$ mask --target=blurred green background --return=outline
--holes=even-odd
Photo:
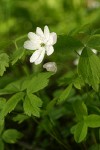
[[[72,29],[88,23],[91,24],[94,28],[98,28],[100,25],[100,0],[0,0],[0,36],[1,40],[5,40],[9,37],[10,39],[14,39],[27,33],[30,31],[34,31],[37,26],[43,27],[44,25],[48,25],[52,31],[54,31],[58,33],[59,34],[67,33],[71,31]]]
[[[42,30],[45,25],[49,25],[50,31],[55,31],[58,35],[63,34],[68,34],[76,28],[77,29],[84,25],[89,24],[94,29],[100,28],[100,0],[0,0],[0,42],[1,44],[4,40],[4,43],[10,40],[15,40],[15,39],[27,34],[27,33],[31,31],[35,32],[37,26],[42,28]],[[47,147],[51,149],[51,147],[55,149],[60,147],[59,146],[57,142],[53,141],[47,133],[37,126],[37,124],[33,126],[33,120],[29,120],[29,121],[22,124],[21,127],[17,126],[15,122],[14,126],[13,124],[14,128],[20,127],[20,130],[25,130],[25,142],[27,146],[26,140],[30,143],[30,142],[34,142],[34,145],[41,145],[41,147]],[[23,76],[22,69],[23,69],[26,73],[28,69],[32,70],[30,66],[29,59],[25,58],[27,59],[21,60],[21,65],[15,66],[9,66],[13,68],[11,68],[7,70],[9,74],[9,72],[13,72],[10,78],[8,74],[0,79],[0,88],[4,87],[5,85],[6,84],[13,80],[17,80],[18,78]],[[60,75],[65,73],[66,71],[67,70],[67,77],[71,76],[72,73],[70,68],[70,71],[68,75],[68,71],[68,67],[71,68],[71,62],[71,57],[66,56],[64,52],[64,58],[61,54],[55,55],[53,53],[53,61],[58,60],[59,63],[62,58],[62,62],[63,61],[67,59],[69,59],[69,63],[63,63],[63,71],[60,72]],[[58,84],[62,85],[64,81],[62,77],[59,81],[57,77],[58,73],[55,77],[54,83],[51,81],[55,86],[52,86],[52,91],[50,86],[47,94],[47,92],[41,94],[43,98],[50,100],[51,93],[49,92],[53,92],[54,97],[60,92],[58,87],[58,92],[54,89],[56,85],[55,83],[57,79],[58,81],[57,85]],[[66,140],[67,133],[66,128],[70,128],[68,124],[68,121],[70,124],[70,115],[65,125],[65,119],[64,121],[58,120],[59,122],[59,127],[64,128],[62,131],[64,131],[65,139]],[[11,50],[15,50],[15,45],[10,45],[7,50],[7,53],[11,52]],[[12,128],[11,127],[13,123],[9,121],[9,117],[7,121],[9,122],[6,126],[10,128]],[[21,43],[19,42],[18,44],[19,48],[24,46],[23,45],[24,39]],[[61,110],[60,115],[65,113],[65,108],[64,111],[62,106]],[[56,115],[56,110],[50,114],[53,116],[54,118]],[[33,140],[32,138],[34,135],[34,131],[37,131],[37,135]],[[50,98],[48,97],[47,97],[48,93],[49,93]],[[75,57],[76,59],[77,55],[75,52]],[[68,107],[65,107],[70,109],[68,104]],[[11,150],[15,150],[15,146],[13,149]],[[61,121],[63,123],[60,125]],[[7,150],[8,150],[11,148],[7,148]],[[59,68],[60,68],[61,71],[61,65]],[[67,69],[64,69],[64,67],[67,68]],[[49,143],[50,141],[51,139],[51,143]],[[65,52],[68,53],[68,51]],[[18,149],[17,146],[16,149]],[[0,51],[2,50],[1,48]],[[73,62],[73,57],[72,60]],[[69,78],[68,81],[69,83]],[[90,144],[91,146],[91,141]],[[78,149],[80,148],[79,146]]]

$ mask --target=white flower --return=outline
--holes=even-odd
[[[55,72],[55,74],[57,70],[57,66],[55,62],[47,62],[49,63],[45,63],[43,66],[43,68],[44,68],[48,71]]]
[[[48,56],[52,54],[54,51],[53,45],[57,42],[57,34],[54,32],[52,32],[50,33],[48,26],[45,26],[44,28],[44,32],[40,29],[42,28],[37,27],[36,29],[36,33],[30,32],[29,31],[28,36],[29,40],[25,41],[24,44],[24,48],[27,49],[32,50],[36,50],[32,55],[30,58],[30,62],[33,63],[33,61],[36,65],[41,63],[43,59],[45,54],[49,55]]]
[[[78,58],[74,60],[73,63],[74,65],[78,65],[79,61],[79,58]],[[97,50],[93,49],[91,49],[93,53],[97,54]],[[78,52],[80,56],[82,52],[82,51],[83,50],[79,50]]]

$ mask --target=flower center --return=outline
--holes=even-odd
[[[40,44],[42,48],[43,47],[46,45],[43,43]]]

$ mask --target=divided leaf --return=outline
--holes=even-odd
[[[18,92],[20,93],[17,93],[10,98],[6,103],[2,110],[0,115],[0,119],[2,119],[9,113],[13,110],[14,110],[19,101],[23,99],[24,95],[24,93],[22,92]]]
[[[18,140],[18,139],[22,138],[23,134],[22,136],[22,133],[21,133],[15,129],[9,129],[5,131],[4,132],[2,136],[3,140],[7,143],[12,143],[12,144],[17,142]]]
[[[49,79],[48,78],[54,74],[50,72],[46,72],[48,73],[40,73],[35,76],[30,80],[28,85],[27,88],[27,92],[30,93],[34,93],[44,88],[48,85]]]
[[[6,67],[9,67],[9,56],[5,53],[1,53],[0,56],[0,75],[1,77],[6,70]]]
[[[29,118],[27,115],[23,114],[18,114],[17,116],[13,117],[13,121],[18,121],[19,124],[23,122],[25,120]]]
[[[78,72],[81,77],[82,77],[85,82],[86,83],[87,83],[92,86],[95,91],[98,91],[100,80],[100,59],[91,51],[92,50],[88,48],[84,48],[80,57],[78,67]]]
[[[26,97],[23,105],[25,114],[27,114],[29,116],[34,115],[32,116],[40,117],[40,108],[42,105],[42,100],[38,97],[37,96],[32,94],[28,94]]]
[[[28,80],[28,79],[24,77],[25,78],[21,78],[21,79],[14,82],[9,83],[7,86],[2,89],[0,89],[0,95],[11,94],[22,91],[27,88]],[[25,82],[26,83],[27,82],[26,86],[24,83]]]

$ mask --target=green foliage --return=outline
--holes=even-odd
[[[4,150],[4,144],[1,138],[0,141],[0,149],[3,150]]]
[[[79,143],[83,141],[87,134],[87,124],[84,122],[80,122],[76,125],[75,129],[74,134],[75,141]]]
[[[88,48],[84,48],[80,57],[78,67],[78,72],[81,77],[82,77],[85,82],[86,83],[87,83],[92,86],[94,90],[98,91],[99,87],[100,79],[100,66],[99,68],[100,64],[100,59],[91,51],[92,50]]]
[[[85,149],[90,150],[99,150],[100,144],[99,145],[100,137],[100,64],[100,22],[99,24],[100,16],[100,4],[99,0],[70,0],[72,1],[64,0],[26,0],[22,1],[2,0],[0,2],[0,75],[0,150],[7,150],[46,149],[51,150],[59,149],[70,150],[77,149],[81,150]],[[54,53],[49,56],[45,55],[44,59],[39,66],[29,62],[29,58],[33,51],[25,50],[23,46],[29,32],[35,32],[37,26],[43,29],[44,25],[48,25],[50,32],[57,32],[57,42],[54,46]],[[57,72],[54,74],[45,70],[42,66],[48,62],[57,62]],[[93,53],[93,49],[97,50],[96,54]],[[74,63],[78,61],[78,65]],[[23,138],[21,138],[23,134]]]
[[[100,115],[90,114],[92,115],[85,116],[84,118],[86,123],[88,127],[95,128],[100,127]]]
[[[40,98],[35,95],[31,94],[27,94],[29,95],[26,95],[25,100],[23,105],[25,114],[27,114],[29,116],[34,115],[32,116],[40,117],[40,107],[42,106],[42,102]]]
[[[95,35],[91,36],[87,43],[87,44],[89,47],[97,50],[100,51],[100,34]]]
[[[26,49],[21,48],[19,49],[18,49],[15,51],[14,52],[11,59],[12,59],[12,65],[13,65],[20,59],[21,59],[24,54],[25,50]]]
[[[9,113],[13,110],[14,110],[19,101],[23,99],[24,95],[24,93],[23,92],[19,92],[19,93],[14,94],[6,103],[3,108],[0,115],[0,119],[2,119]]]
[[[18,131],[15,129],[7,129],[9,130],[5,130],[2,136],[3,140],[7,143],[12,143],[12,144],[17,142],[18,139],[22,138],[22,134]]]
[[[19,124],[23,122],[24,121],[29,118],[27,115],[23,114],[18,114],[17,116],[13,117],[13,120],[18,122]]]
[[[78,120],[82,120],[84,116],[87,116],[88,112],[87,113],[87,108],[85,104],[82,100],[75,100],[77,101],[73,102],[73,108],[76,116]]]
[[[0,111],[1,111],[3,107],[4,107],[6,103],[6,99],[1,97],[0,98]]]
[[[72,88],[72,84],[70,84],[61,94],[58,99],[58,104],[62,103],[66,100],[70,93]]]
[[[6,67],[9,67],[9,56],[5,53],[1,53],[0,56],[0,76],[2,76],[6,70]]]
[[[55,45],[55,49],[57,52],[57,53],[61,52],[61,54],[66,55],[67,53],[67,51],[73,51],[77,50],[82,49],[84,45],[79,41],[79,40],[67,35],[59,35],[58,38],[57,43],[59,43]]]
[[[47,79],[53,74],[49,72],[50,73],[41,73],[32,78],[32,81],[31,79],[27,87],[27,93],[34,93],[44,88],[48,85],[49,80]]]

